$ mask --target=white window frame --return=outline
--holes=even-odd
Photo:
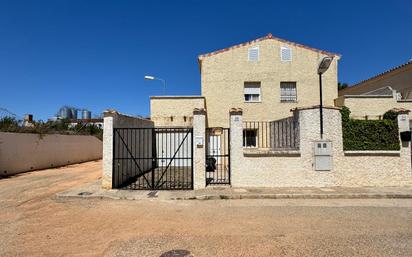
[[[257,148],[258,146],[258,130],[256,129],[243,129],[242,138],[243,138],[242,143],[244,148]],[[255,134],[254,137],[249,137],[252,139],[253,143],[254,144],[248,144],[248,135],[247,137],[248,132],[253,132]]]
[[[296,103],[297,101],[297,82],[293,81],[284,81],[280,82],[280,102],[283,103]],[[285,85],[289,85],[287,86],[294,85],[294,90],[288,90],[291,92],[295,91],[294,92],[295,94],[286,95],[282,95],[282,91],[283,92],[285,91],[281,89],[283,88],[282,86]]]
[[[243,91],[244,89],[243,95],[245,104],[246,103],[260,103],[261,101],[261,83],[259,82],[245,82],[244,84]],[[247,93],[246,90],[248,88],[254,88],[258,89],[258,93]],[[246,99],[246,95],[248,95],[253,96],[250,98],[256,97],[257,95],[257,99],[249,100]]]
[[[280,49],[280,53],[281,61],[284,62],[291,62],[292,60],[292,49],[290,47],[282,46]],[[289,50],[290,52],[290,59],[284,59],[283,56],[283,50]]]
[[[260,51],[259,46],[254,46],[249,48],[248,49],[248,61],[251,62],[255,62],[259,61],[260,57]],[[251,60],[251,50],[257,50],[257,59],[255,60]]]

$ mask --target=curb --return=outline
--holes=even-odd
[[[412,199],[412,194],[369,194],[364,194],[264,194],[226,195],[201,195],[193,197],[183,198],[172,198],[169,200],[230,200],[253,199]]]
[[[412,199],[412,193],[360,193],[338,194],[264,194],[237,194],[223,195],[225,194],[217,195],[193,195],[181,197],[167,197],[169,198],[161,197],[147,197],[146,195],[142,197],[112,195],[96,194],[85,195],[56,193],[55,197],[60,200],[69,199],[94,199],[125,200],[199,200],[230,200],[253,199]]]

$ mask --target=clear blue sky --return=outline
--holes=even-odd
[[[200,77],[197,61],[198,55],[260,37],[270,33],[276,36],[317,48],[342,54],[339,69],[339,81],[351,84],[367,78],[387,69],[405,62],[412,58],[412,4],[411,0],[373,1],[182,1],[104,1],[72,0],[6,1],[2,0],[0,6],[0,107],[6,108],[19,115],[32,112],[37,119],[46,119],[51,116],[64,104],[92,110],[96,114],[108,108],[113,108],[125,113],[149,115],[149,96],[162,94],[162,83],[142,80],[145,74],[155,75],[166,79],[168,84],[167,93],[171,95],[200,95]]]

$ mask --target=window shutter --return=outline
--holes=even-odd
[[[244,94],[259,94],[260,96],[260,87],[245,87],[244,90]]]
[[[252,47],[248,49],[248,60],[251,61],[258,61],[259,59],[259,47]]]
[[[292,52],[290,48],[286,47],[281,47],[281,60],[284,61],[291,61],[292,59]]]

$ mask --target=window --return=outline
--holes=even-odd
[[[244,129],[243,132],[243,147],[256,147],[257,130],[251,129]]]
[[[245,82],[244,87],[244,98],[245,102],[259,102],[261,101],[260,96],[260,82]]]
[[[284,61],[292,61],[292,50],[290,48],[286,47],[281,47],[281,60]]]
[[[295,102],[297,101],[297,97],[296,82],[281,82],[280,85],[281,92],[280,97],[281,102]]]
[[[252,47],[248,49],[248,60],[251,61],[258,61],[259,59],[259,47],[255,46],[257,47]]]

